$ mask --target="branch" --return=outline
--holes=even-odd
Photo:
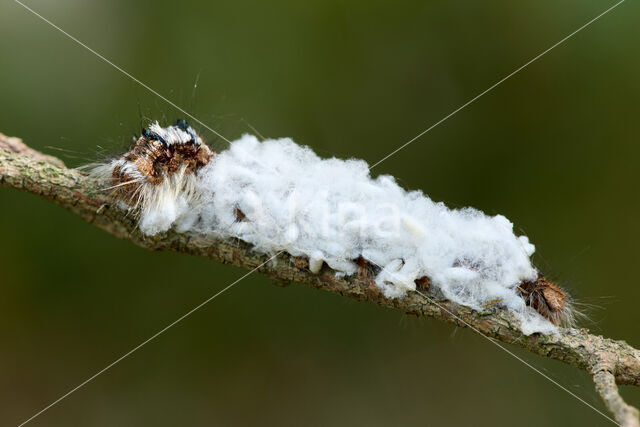
[[[24,145],[20,139],[7,137],[0,133],[0,186],[10,187],[42,196],[77,214],[85,220],[112,234],[150,250],[167,250],[205,257],[220,262],[258,271],[269,276],[281,284],[298,283],[318,289],[400,310],[406,313],[433,318],[460,326],[472,328],[489,338],[516,345],[535,354],[564,362],[589,373],[593,378],[596,389],[619,424],[626,426],[640,426],[637,410],[623,402],[616,385],[640,385],[640,352],[624,342],[589,334],[586,330],[560,329],[559,333],[552,336],[537,334],[526,336],[520,332],[517,321],[508,311],[495,307],[479,312],[443,299],[434,293],[419,294],[414,292],[402,299],[387,299],[367,273],[344,277],[336,277],[335,272],[325,265],[317,275],[310,272],[307,259],[283,253],[265,263],[268,256],[254,252],[248,244],[238,240],[215,240],[173,232],[155,236],[144,236],[138,229],[135,219],[118,208],[93,178],[77,170],[66,168],[59,159],[42,154]]]

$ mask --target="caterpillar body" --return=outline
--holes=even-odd
[[[553,333],[557,326],[573,326],[574,312],[569,295],[558,286],[546,280],[531,264],[530,257],[535,249],[526,236],[515,236],[510,222],[501,215],[491,217],[474,209],[451,210],[441,203],[435,203],[421,192],[404,190],[389,176],[370,177],[367,163],[359,160],[321,159],[307,147],[300,146],[288,139],[260,141],[246,134],[221,153],[215,153],[186,121],[179,120],[168,128],[153,122],[135,141],[130,151],[111,161],[94,167],[93,172],[112,193],[121,206],[137,216],[142,233],[153,235],[174,228],[179,232],[218,238],[234,237],[252,244],[256,250],[268,253],[284,250],[293,256],[308,257],[310,270],[317,273],[325,263],[339,274],[365,274],[390,298],[399,298],[416,289],[435,289],[454,302],[480,310],[496,302],[511,311],[520,321],[523,333]]]

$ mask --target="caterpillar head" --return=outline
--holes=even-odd
[[[215,153],[205,144],[192,127],[184,120],[178,119],[175,125],[163,128],[156,122],[150,125],[135,142],[131,150],[113,164],[112,173],[112,184],[118,196],[123,199],[133,196],[141,184],[160,185],[173,175],[178,174],[192,174],[208,163]]]
[[[188,215],[194,202],[198,201],[199,193],[196,187],[196,176],[198,171],[209,163],[215,154],[203,141],[196,131],[183,120],[178,120],[173,126],[162,127],[156,122],[142,131],[142,135],[136,139],[130,151],[106,164],[98,165],[93,168],[93,173],[105,183],[106,190],[110,190],[122,207],[134,213],[140,219],[139,228],[148,235],[166,231],[180,219]]]

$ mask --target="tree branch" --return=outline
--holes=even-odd
[[[560,361],[586,371],[593,377],[596,389],[619,424],[626,426],[640,426],[637,410],[623,402],[616,385],[640,385],[640,352],[624,342],[589,334],[586,330],[560,329],[558,334],[551,336],[536,334],[525,336],[519,330],[517,321],[508,311],[495,307],[479,312],[443,299],[437,295],[426,292],[425,296],[414,292],[402,299],[386,299],[369,274],[364,273],[346,277],[336,277],[335,272],[325,265],[317,275],[309,271],[307,259],[283,253],[261,266],[269,257],[254,252],[248,244],[237,240],[220,240],[170,232],[152,237],[143,235],[138,229],[135,219],[118,208],[93,178],[77,170],[69,169],[57,158],[42,154],[24,145],[20,139],[7,137],[0,133],[0,185],[21,190],[42,196],[75,213],[87,221],[114,235],[151,250],[168,250],[206,257],[216,261],[249,269],[255,269],[282,283],[298,283],[318,289],[325,290],[361,301],[368,301],[416,315],[430,317],[460,326],[471,327],[489,338],[516,345],[539,355]]]

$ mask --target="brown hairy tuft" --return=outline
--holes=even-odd
[[[131,150],[123,156],[124,160],[133,164],[142,176],[144,182],[155,185],[161,184],[166,177],[179,171],[184,168],[185,173],[190,174],[195,172],[207,164],[215,154],[207,145],[192,141],[167,145],[161,141],[152,137],[143,135],[134,144]],[[115,191],[118,196],[124,199],[129,199],[133,198],[140,184],[140,178],[129,174],[120,166],[115,166],[112,172],[112,184],[117,187]]]
[[[528,306],[533,308],[555,325],[560,326],[572,326],[574,319],[574,314],[571,307],[569,296],[557,285],[547,280],[540,274],[536,281],[524,282],[518,286],[518,290]]]

